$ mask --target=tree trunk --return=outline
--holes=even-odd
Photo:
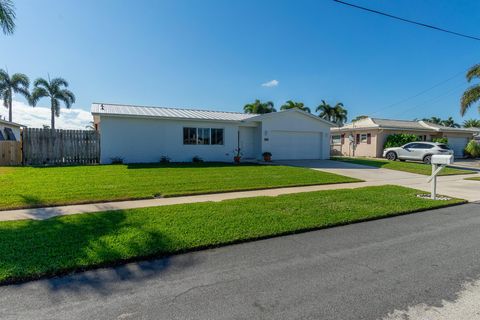
[[[51,100],[51,128],[52,130],[55,129],[55,110],[53,100]]]
[[[12,117],[13,119],[12,112],[12,90],[10,90],[10,93],[8,101],[9,109],[9,122],[12,122]]]

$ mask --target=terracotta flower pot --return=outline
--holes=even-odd
[[[241,163],[240,162],[241,158],[240,156],[235,156],[234,158],[234,162],[237,164]]]
[[[264,161],[267,162],[271,162],[271,156],[267,155],[269,156],[264,156]]]

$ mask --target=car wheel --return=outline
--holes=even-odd
[[[430,164],[431,162],[432,155],[431,157],[431,155],[427,155],[423,158],[423,162],[426,164]]]
[[[391,151],[386,154],[386,159],[391,161],[395,161],[397,158],[397,154],[395,152]]]

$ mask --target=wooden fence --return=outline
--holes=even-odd
[[[98,131],[88,130],[70,130],[25,128],[22,133],[23,149],[23,163],[27,165],[41,165],[50,164],[54,165],[69,164],[88,164],[99,163],[100,151],[100,137]]]
[[[7,165],[22,165],[22,143],[17,141],[0,141],[0,166]]]

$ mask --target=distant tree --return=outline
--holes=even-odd
[[[422,121],[429,122],[434,124],[438,124],[441,125],[442,121],[442,119],[438,117],[433,117],[429,118],[423,118]]]
[[[365,115],[362,115],[358,116],[351,121],[354,122],[364,119],[368,118],[369,117]]]
[[[28,99],[30,98],[30,94],[28,89],[29,85],[29,80],[27,76],[20,73],[16,73],[11,76],[11,78],[7,71],[0,69],[0,96],[3,101],[4,106],[9,109],[9,115],[8,120],[12,123],[12,102],[14,93],[19,94],[23,96]]]
[[[15,8],[12,1],[10,0],[0,0],[0,27],[5,35],[13,34],[15,27],[15,19],[16,15],[15,12]]]
[[[95,128],[94,121],[89,121],[89,124],[85,126],[85,129],[90,130],[95,130]]]
[[[282,110],[295,109],[299,109],[306,112],[311,113],[311,109],[303,105],[305,104],[301,102],[297,102],[290,100],[289,100],[284,104],[282,105],[280,109]]]
[[[474,104],[480,100],[480,83],[477,83],[468,88],[463,94],[461,100],[460,109],[460,113],[463,117],[467,110]],[[480,79],[480,64],[476,64],[467,71],[466,78],[469,83],[474,79]],[[479,107],[479,113],[480,111],[480,105]]]
[[[244,112],[246,113],[259,114],[263,114],[267,113],[276,112],[273,102],[269,101],[265,102],[261,102],[261,101],[257,99],[252,103],[246,104],[244,107]]]
[[[463,123],[463,127],[468,128],[480,128],[480,120],[474,119],[468,119],[470,120],[465,120]]]
[[[57,78],[46,80],[42,78],[37,78],[34,83],[34,89],[31,95],[30,104],[35,107],[37,103],[41,98],[45,97],[50,99],[51,115],[51,129],[55,129],[55,117],[60,117],[60,102],[64,103],[67,109],[71,108],[72,105],[75,101],[75,96],[70,90],[66,89],[68,86],[68,82],[62,78]]]
[[[347,111],[342,103],[338,103],[333,107],[327,103],[323,99],[322,102],[316,109],[316,112],[320,112],[319,117],[320,117],[331,122],[335,123],[340,126],[344,124],[343,123],[347,121],[347,116],[348,112]]]
[[[447,118],[449,119],[443,120],[442,120],[440,124],[446,127],[448,127],[459,128],[460,126],[459,124],[455,122],[455,120],[451,117]]]

